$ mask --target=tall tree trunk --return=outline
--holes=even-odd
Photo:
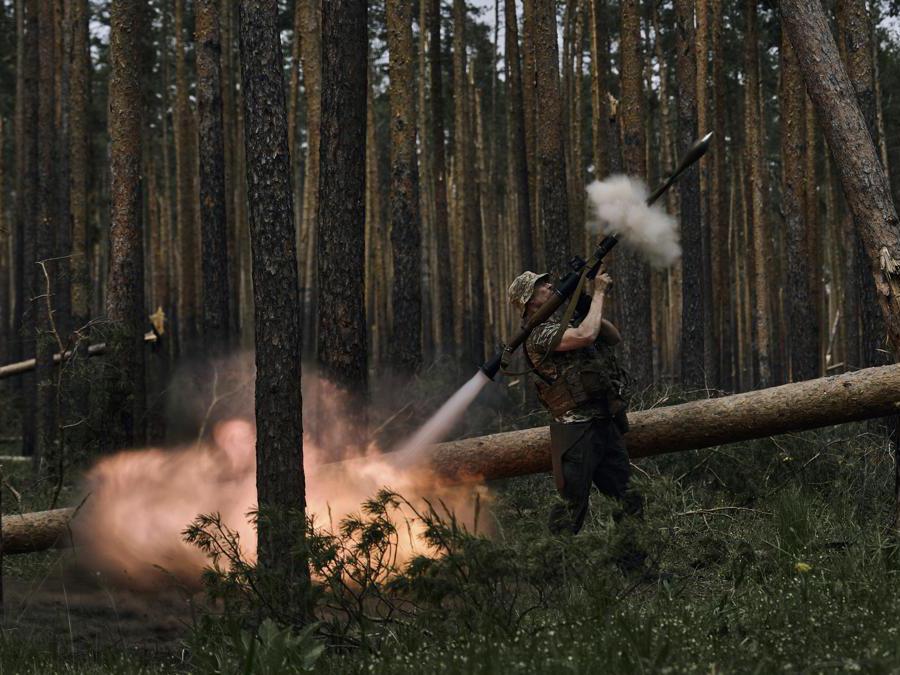
[[[609,30],[606,24],[606,0],[590,0],[590,19],[592,102],[593,123],[592,127],[593,139],[593,158],[595,179],[602,180],[610,173],[609,119],[609,89],[608,85],[609,59],[608,50]],[[618,138],[618,131],[614,129],[614,135]]]
[[[5,154],[0,159],[0,363],[6,363],[9,359],[10,330],[11,324],[10,318],[12,309],[11,304],[11,264],[12,232],[8,229],[5,208],[5,177],[6,171]],[[6,126],[2,117],[0,119],[0,153],[4,148],[6,133]],[[2,597],[0,597],[0,608],[2,608]],[[0,578],[0,586],[2,586],[2,578]]]
[[[391,240],[393,255],[394,282],[392,288],[393,322],[391,327],[390,362],[394,370],[400,374],[413,375],[422,364],[421,327],[421,218],[419,204],[419,184],[416,141],[415,64],[415,48],[412,35],[412,4],[403,0],[386,0],[387,38],[390,63],[390,104],[391,174],[390,204]]]
[[[430,6],[428,17],[431,108],[429,142],[431,169],[433,180],[435,218],[434,225],[437,247],[437,273],[435,281],[438,287],[438,304],[436,309],[440,317],[440,348],[443,353],[452,353],[454,340],[453,279],[450,263],[450,245],[444,136],[444,108],[441,40],[441,21],[440,0],[426,0]]]
[[[142,124],[140,43],[133,38],[145,29],[140,20],[143,15],[139,0],[122,0],[112,4],[110,39],[110,94],[109,113],[111,200],[110,227],[110,267],[106,302],[107,319],[115,325],[108,338],[110,362],[116,365],[109,369],[107,427],[102,446],[108,450],[143,442],[145,435],[144,347],[144,278],[141,169],[141,134]]]
[[[463,285],[457,287],[456,302],[462,302],[465,297],[466,282],[471,295],[464,308],[465,326],[463,333],[462,358],[467,365],[479,365],[484,358],[485,323],[484,272],[483,267],[482,228],[478,204],[477,186],[473,180],[475,169],[473,139],[473,113],[468,98],[469,85],[467,75],[466,40],[466,0],[453,0],[454,114],[454,159],[456,180],[457,212],[461,218],[464,256],[467,272],[456,276],[462,280]]]
[[[529,188],[533,243],[535,251],[535,267],[542,269],[546,267],[546,253],[543,246],[543,235],[540,224],[538,175],[539,171],[537,156],[537,87],[535,41],[535,3],[540,0],[523,0],[522,51],[522,80],[524,119],[524,128],[526,143],[527,164],[529,172]]]
[[[650,275],[648,266],[633,251],[617,251],[616,270],[620,279],[617,285],[617,306],[623,330],[625,360],[639,387],[648,387],[652,382],[652,368]],[[642,178],[646,175],[644,125],[644,95],[642,89],[642,73],[643,69],[640,34],[640,16],[636,0],[623,0],[621,4],[621,113],[623,168],[628,175]]]
[[[805,153],[804,112],[804,89],[796,59],[787,36],[783,34],[781,47],[782,81],[781,105],[782,109],[782,207],[788,239],[788,283],[790,359],[791,381],[811,379],[818,374],[818,326],[813,312],[809,284],[809,244],[807,240],[803,209],[804,184],[803,161]]]
[[[297,311],[299,296],[285,97],[282,53],[277,24],[277,0],[242,0],[240,6],[240,48],[253,264],[252,269],[255,306],[256,380],[256,465],[258,508],[258,555],[260,567],[274,590],[269,607],[277,620],[296,624],[305,617],[308,570],[301,546],[305,535],[305,492],[301,388],[301,329]]]
[[[428,84],[429,79],[428,48],[428,22],[429,2],[423,1],[419,3],[417,61],[417,76],[419,84],[417,88],[417,122],[419,169],[419,202],[422,219],[421,255],[422,321],[422,341],[423,359],[427,362],[433,361],[436,353],[436,331],[438,327],[435,312],[436,287],[434,282],[437,262],[434,247],[434,209],[433,178],[431,174],[430,154],[431,154],[428,118]]]
[[[87,0],[70,0],[72,7],[71,21],[72,43],[69,96],[69,122],[70,206],[72,222],[72,255],[70,261],[72,316],[74,328],[79,329],[87,324],[89,313],[89,272],[87,252],[88,228],[88,168],[89,152],[88,117],[90,62]]]
[[[509,191],[516,208],[515,215],[516,219],[515,228],[517,235],[520,263],[523,269],[534,270],[534,264],[529,184],[521,70],[519,53],[518,30],[515,0],[505,0],[505,14],[506,30],[505,51],[507,94],[508,143],[509,153]]]
[[[367,10],[365,0],[335,0],[324,4],[322,18],[321,132],[317,246],[318,277],[321,281],[318,296],[318,338],[317,358],[324,377],[346,392],[351,419],[357,419],[360,445],[366,433],[364,405],[367,393],[367,342],[364,302],[364,274],[347,272],[347,262],[364,260],[364,222],[367,55]]]
[[[70,28],[72,10],[70,1],[64,2],[57,1],[54,7],[55,59],[55,123],[57,131],[57,147],[55,151],[57,159],[57,192],[55,204],[57,225],[54,252],[57,257],[72,256],[72,229],[70,205],[69,127],[70,65],[68,57],[72,44]],[[71,282],[68,263],[64,260],[54,261],[55,284],[54,321],[61,340],[68,340],[72,331]]]
[[[729,228],[733,226],[726,212],[726,93],[724,61],[722,0],[710,0],[712,25],[710,37],[712,72],[712,96],[714,103],[713,131],[716,141],[711,149],[711,171],[709,187],[710,256],[712,299],[714,311],[714,327],[715,344],[720,354],[720,386],[731,391],[735,386],[731,374],[733,370],[732,330],[733,324],[733,314],[730,310],[730,302],[734,295],[728,276],[728,250]]]
[[[35,275],[32,298],[35,319],[36,357],[36,396],[34,400],[36,420],[35,469],[41,472],[50,470],[58,478],[59,457],[55,452],[57,445],[57,382],[54,372],[53,356],[58,350],[58,338],[52,316],[56,296],[54,292],[56,265],[50,260],[56,256],[55,244],[59,226],[57,170],[58,166],[55,82],[56,73],[54,0],[41,0],[39,7],[39,42],[38,165],[39,213],[35,243],[35,261],[38,266]]]
[[[559,61],[556,28],[555,2],[551,0],[534,0],[534,45],[537,105],[536,124],[537,146],[537,168],[539,175],[540,228],[543,235],[543,243],[547,268],[561,274],[565,272],[571,255],[569,248],[569,211],[564,143],[562,134],[563,124],[559,77]]]
[[[760,109],[760,88],[757,13],[756,0],[749,0],[746,6],[745,66],[746,76],[746,94],[745,111],[747,172],[749,179],[754,268],[754,287],[755,291],[754,312],[755,337],[759,379],[758,384],[762,387],[769,387],[773,380],[771,360],[772,356],[770,314],[768,260],[769,256],[768,239],[769,234],[764,209],[763,166],[762,151],[764,139]]]
[[[235,63],[233,4],[230,0],[219,0],[221,4],[220,20],[221,40],[221,79],[222,111],[224,142],[224,179],[226,200],[225,219],[228,229],[228,238],[227,255],[230,262],[228,294],[230,303],[229,332],[233,346],[240,346],[241,301],[240,280],[241,276],[238,210],[236,206],[236,196],[239,192],[239,187],[245,185],[244,175],[237,168],[237,158],[240,150],[238,140],[238,130],[236,126]]]
[[[194,114],[189,100],[187,67],[184,40],[184,0],[175,0],[175,19],[174,23],[176,64],[176,98],[174,114],[176,176],[176,209],[179,253],[178,334],[179,347],[182,353],[191,354],[197,346],[199,297],[201,290],[197,286],[200,247],[196,229],[195,200],[195,155],[197,140],[194,128]]]
[[[305,261],[301,274],[302,303],[303,313],[304,353],[313,356],[317,343],[317,305],[319,301],[316,264],[317,238],[320,228],[318,203],[320,196],[320,155],[323,57],[322,28],[322,0],[297,0],[301,3],[303,32],[301,47],[301,56],[304,79],[307,119],[307,134],[308,142],[304,184],[303,215],[300,241],[301,255]]]
[[[877,149],[879,145],[875,83],[875,70],[871,20],[864,0],[838,0],[836,7],[839,37],[843,44],[844,63],[871,138]],[[861,366],[883,365],[891,360],[885,349],[885,327],[876,303],[871,301],[878,295],[871,275],[859,273],[858,277],[860,302],[859,307],[861,323]],[[867,255],[859,233],[853,233],[853,240],[855,263],[860,272],[866,268]]]
[[[708,290],[704,283],[705,269],[704,259],[708,253],[704,243],[700,196],[700,179],[698,166],[694,164],[680,179],[678,187],[679,192],[681,236],[684,253],[682,260],[682,276],[681,381],[688,388],[704,388],[710,382],[704,358],[704,340],[706,294]],[[693,0],[676,0],[676,65],[679,156],[685,154],[696,139],[697,111],[696,87],[697,81]]]
[[[221,49],[218,0],[196,0],[197,93],[199,125],[200,197],[203,290],[202,297],[202,309],[204,344],[208,354],[213,356],[223,354],[230,346],[229,298],[228,229],[226,219],[224,169],[224,149],[220,63]]]

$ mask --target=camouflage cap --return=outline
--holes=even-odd
[[[526,307],[532,296],[536,285],[541,281],[551,276],[547,273],[537,273],[530,271],[525,271],[516,278],[509,287],[508,292],[508,298],[510,303],[516,310],[520,316],[524,317]]]

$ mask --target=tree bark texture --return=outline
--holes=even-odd
[[[197,0],[195,7],[196,16],[197,88],[199,133],[200,207],[202,253],[202,314],[205,351],[212,356],[225,352],[230,347],[228,234],[225,202],[224,149],[220,62],[222,50],[220,37],[219,0]]]
[[[196,197],[195,170],[195,156],[197,141],[194,125],[194,113],[189,100],[187,67],[184,40],[184,5],[186,0],[175,0],[175,21],[176,98],[173,117],[174,121],[176,178],[176,209],[178,245],[179,276],[178,315],[177,320],[179,348],[182,354],[190,354],[195,350],[198,333],[198,314],[201,289],[197,285],[200,247],[197,229],[195,205]]]
[[[142,211],[141,140],[142,118],[140,45],[137,38],[146,27],[141,24],[141,2],[137,0],[119,0],[112,5],[110,39],[110,79],[109,110],[111,202],[110,223],[110,255],[106,310],[108,320],[113,324],[108,341],[112,367],[108,367],[108,408],[105,420],[104,449],[109,450],[141,443],[145,438],[144,335],[144,265]]]
[[[303,215],[300,240],[301,252],[305,264],[300,271],[303,310],[304,352],[313,355],[317,344],[317,267],[316,261],[317,241],[320,224],[318,218],[318,204],[320,196],[320,156],[323,59],[322,48],[322,0],[299,0],[302,14],[301,21],[304,28],[301,43],[301,56],[304,80],[308,142],[304,183]]]
[[[422,322],[421,255],[421,239],[422,223],[419,200],[419,178],[416,140],[415,61],[415,47],[412,35],[412,4],[404,0],[388,0],[386,4],[387,26],[387,40],[390,64],[390,134],[391,142],[390,233],[393,256],[393,283],[391,293],[393,308],[390,344],[390,364],[398,374],[413,375],[422,364],[421,326]]]
[[[746,75],[745,122],[746,132],[745,136],[747,167],[750,193],[749,197],[754,268],[753,272],[754,286],[754,311],[753,315],[755,346],[759,386],[766,387],[773,381],[769,291],[769,276],[768,272],[769,250],[768,240],[769,230],[766,220],[764,206],[763,166],[762,151],[764,139],[760,107],[760,89],[757,9],[755,0],[749,0],[746,5],[745,66]]]
[[[844,63],[867,128],[874,144],[878,147],[880,137],[877,120],[877,108],[874,55],[872,41],[872,22],[864,0],[839,0],[836,5],[839,40],[843,42]],[[878,295],[872,278],[869,274],[858,273],[860,301],[859,305],[861,324],[861,366],[883,365],[891,360],[885,349],[885,327],[877,303],[872,301]],[[852,236],[856,268],[860,272],[867,267],[867,254],[859,233],[854,230]]]
[[[36,422],[35,451],[34,455],[35,467],[42,472],[51,467],[55,470],[59,459],[55,452],[57,437],[57,383],[53,371],[53,355],[57,350],[57,334],[52,320],[55,301],[56,265],[50,260],[56,256],[56,240],[59,226],[58,195],[58,159],[55,82],[56,72],[54,1],[41,0],[39,6],[38,29],[40,37],[38,51],[39,66],[38,137],[38,180],[39,204],[35,248],[35,273],[32,300],[35,320],[36,358],[36,396],[33,400]]]
[[[700,178],[698,164],[694,164],[680,179],[678,184],[681,238],[683,248],[682,267],[681,382],[688,388],[705,388],[709,383],[705,360],[705,307],[709,290],[705,283],[705,260],[708,250],[704,245],[700,193]],[[676,69],[678,125],[678,155],[683,157],[697,138],[696,53],[693,0],[676,0]]]
[[[534,270],[534,264],[529,184],[522,83],[518,36],[518,25],[515,0],[505,0],[505,60],[506,64],[509,178],[509,188],[515,208],[515,231],[517,236],[520,266],[526,270]]]
[[[367,389],[367,343],[364,301],[364,272],[357,265],[365,256],[364,229],[365,165],[366,154],[367,12],[365,0],[337,0],[323,4],[322,23],[321,144],[320,151],[317,256],[319,285],[318,298],[318,339],[317,356],[322,375],[348,394],[353,416],[361,416]],[[366,428],[361,419],[360,428]]]
[[[652,359],[651,287],[649,267],[632,250],[617,250],[614,269],[618,277],[616,288],[616,309],[622,325],[624,339],[623,343],[625,362],[640,389],[649,386],[653,378]],[[640,17],[637,0],[621,0],[621,92],[620,121],[622,128],[622,144],[623,170],[629,175],[644,179],[646,175],[644,126],[644,102],[640,29]]]
[[[897,411],[900,398],[900,364],[865,369],[836,376],[788,384],[773,388],[629,413],[631,428],[626,437],[629,453],[633,459],[708,447],[879,417]],[[393,453],[385,458],[403,470],[414,469],[419,466],[451,483],[485,480],[496,480],[551,471],[549,427],[538,427],[442,443],[432,447],[428,453]],[[24,553],[61,544],[60,535],[65,533],[73,513],[71,509],[3,516],[4,553]],[[316,473],[330,471],[327,464],[310,473],[314,481]],[[368,460],[347,460],[360,465]],[[346,463],[339,471],[347,472]]]
[[[781,11],[784,25],[798,58],[809,94],[833,155],[846,199],[866,250],[890,344],[894,353],[900,352],[900,232],[900,226],[887,179],[851,82],[844,68],[819,0],[782,0]]]
[[[534,0],[534,43],[536,86],[536,132],[540,225],[547,269],[562,276],[567,270],[567,263],[574,253],[569,250],[569,211],[565,154],[563,135],[564,128],[559,77],[559,61],[554,0]]]
[[[257,494],[260,515],[257,527],[259,563],[266,574],[279,583],[282,592],[276,612],[292,619],[303,615],[303,594],[309,576],[304,556],[297,553],[305,531],[305,494],[301,386],[301,344],[298,281],[285,92],[283,78],[283,59],[277,24],[277,0],[242,0],[240,6],[240,45],[250,224],[253,261],[252,268],[255,310],[256,378],[255,387]]]
[[[590,6],[591,76],[592,80],[593,148],[594,176],[598,180],[603,180],[610,172],[610,155],[613,149],[609,142],[611,136],[618,138],[618,131],[614,123],[615,118],[610,115],[608,76],[609,68],[609,29],[607,25],[607,6],[604,0],[589,0]]]
[[[426,0],[431,4],[428,14],[430,86],[430,124],[429,143],[431,170],[433,181],[435,217],[434,226],[437,250],[437,274],[435,282],[438,286],[438,300],[437,309],[440,319],[440,349],[445,353],[453,353],[454,329],[453,276],[451,272],[449,224],[446,173],[443,79],[441,43],[441,0]]]
[[[457,303],[463,303],[464,329],[462,333],[462,361],[468,365],[479,365],[484,359],[485,312],[482,228],[475,174],[473,107],[469,100],[468,64],[466,54],[466,0],[453,0],[453,27],[454,160],[456,187],[456,207],[462,223],[464,269],[456,271],[454,278],[458,280],[455,294]]]
[[[782,80],[781,107],[782,205],[788,242],[788,279],[787,289],[789,308],[787,315],[789,326],[791,381],[811,379],[817,375],[819,363],[818,342],[818,325],[815,319],[809,285],[809,263],[811,259],[806,233],[803,210],[804,182],[803,159],[805,155],[804,110],[805,91],[796,58],[787,36],[783,35],[781,48]]]
[[[72,44],[69,93],[69,138],[70,190],[69,194],[72,229],[72,255],[70,259],[72,323],[77,330],[87,323],[89,315],[89,272],[87,247],[88,237],[89,138],[88,123],[90,72],[89,33],[87,0],[71,0],[72,9],[71,18]]]

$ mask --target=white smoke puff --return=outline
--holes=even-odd
[[[616,234],[624,244],[637,251],[654,267],[660,269],[667,268],[681,257],[677,222],[658,205],[647,206],[648,188],[642,180],[622,175],[613,175],[601,181],[593,181],[586,189],[595,220],[587,224],[593,231],[600,231],[605,235]]]

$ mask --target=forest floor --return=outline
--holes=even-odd
[[[312,667],[322,673],[500,673],[773,672],[898,672],[900,660],[900,544],[886,531],[893,513],[893,460],[882,434],[872,425],[857,424],[637,461],[635,478],[648,503],[643,521],[614,526],[612,502],[595,493],[585,530],[575,539],[546,534],[546,514],[555,496],[548,476],[521,477],[492,485],[493,540],[461,546],[455,562],[466,568],[465,579],[441,567],[410,582],[417,591],[417,613],[376,626],[352,646],[331,644]],[[0,674],[64,672],[215,672],[207,662],[194,662],[190,648],[197,629],[197,607],[177,587],[144,595],[120,589],[80,570],[72,552],[52,551],[4,559],[4,623],[0,645]],[[4,465],[4,480],[21,494],[21,504],[4,494],[3,512],[47,507],[48,492],[30,484],[29,464]],[[637,541],[649,556],[639,573],[619,569],[617,553],[626,541]],[[258,661],[252,672],[293,672]],[[76,499],[74,490],[66,489],[63,501]]]

